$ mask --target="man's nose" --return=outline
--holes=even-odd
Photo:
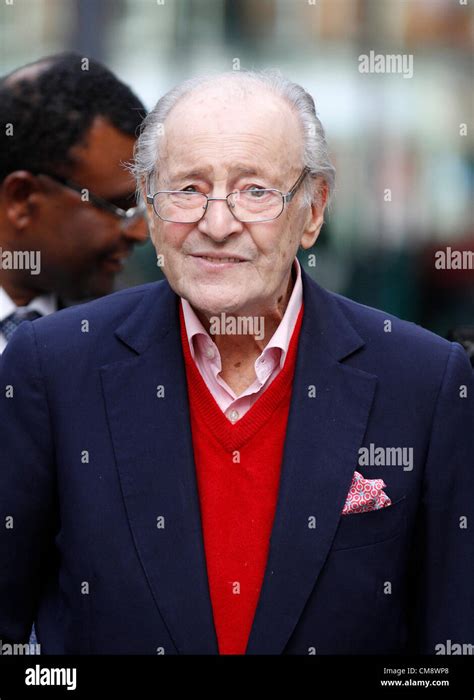
[[[201,232],[215,240],[223,240],[231,234],[242,230],[242,224],[233,215],[228,204],[227,200],[216,195],[216,197],[210,197],[204,217],[198,223],[198,228]]]
[[[149,236],[148,225],[145,217],[138,217],[129,221],[125,220],[121,225],[121,232],[122,236],[128,239],[134,244],[141,244],[146,242]]]

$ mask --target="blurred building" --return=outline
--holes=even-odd
[[[474,325],[474,269],[458,275],[434,268],[435,250],[456,245],[474,249],[472,206],[473,161],[472,42],[474,25],[472,7],[461,0],[16,0],[1,7],[0,56],[2,73],[45,54],[71,48],[104,61],[133,86],[149,107],[173,84],[194,74],[250,67],[276,67],[311,92],[326,130],[337,172],[336,198],[324,231],[315,249],[317,265],[307,269],[325,286],[423,324],[444,335],[455,324]],[[412,56],[413,76],[396,73],[360,73],[360,57],[371,54]],[[148,247],[138,251],[122,285],[160,277],[153,253]]]

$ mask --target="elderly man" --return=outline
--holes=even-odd
[[[242,654],[312,654],[433,653],[448,640],[464,645],[473,642],[473,383],[471,369],[462,348],[411,324],[321,289],[298,265],[296,253],[315,244],[333,187],[334,173],[312,98],[300,87],[272,73],[238,73],[188,81],[163,97],[146,120],[136,150],[135,173],[148,207],[151,234],[167,280],[131,289],[20,327],[5,354],[0,371],[0,497],[2,520],[0,539],[0,639],[16,642],[26,640],[33,618],[45,653]]]

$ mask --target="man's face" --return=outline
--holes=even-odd
[[[223,197],[234,190],[255,187],[280,189],[285,194],[297,179],[303,169],[303,146],[301,130],[297,118],[285,102],[262,89],[261,94],[237,95],[232,87],[219,85],[189,96],[178,103],[165,121],[157,182],[151,184],[152,192],[160,190],[195,190],[213,197]],[[292,262],[301,243],[306,247],[312,244],[317,236],[314,226],[318,213],[313,206],[302,206],[304,196],[302,187],[278,219],[259,223],[241,223],[234,218],[225,202],[210,202],[205,217],[196,224],[163,223],[149,207],[151,234],[158,253],[163,255],[164,272],[172,288],[206,316],[218,313],[271,313],[286,290]],[[208,260],[206,256],[224,256],[241,260],[234,262]]]
[[[146,222],[143,218],[135,220],[131,226],[124,228],[121,220],[113,214],[95,207],[78,193],[73,191],[49,178],[40,176],[38,190],[31,197],[30,220],[22,246],[41,251],[41,274],[37,276],[30,275],[27,282],[30,287],[34,285],[37,292],[54,292],[71,299],[78,299],[106,294],[112,292],[115,277],[123,268],[122,261],[129,256],[135,243],[145,241],[148,235]],[[123,164],[133,158],[134,138],[123,133],[101,118],[96,118],[87,134],[84,144],[70,149],[75,163],[66,176],[91,193],[113,202],[124,209],[134,205],[134,180]]]

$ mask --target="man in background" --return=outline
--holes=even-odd
[[[105,295],[113,291],[115,275],[121,271],[135,244],[147,240],[147,229],[142,210],[136,201],[134,179],[125,165],[132,159],[137,130],[145,113],[144,106],[134,93],[101,64],[71,53],[44,58],[16,70],[0,80],[0,120],[1,124],[0,167],[0,353],[21,321],[47,315],[72,302]]]

